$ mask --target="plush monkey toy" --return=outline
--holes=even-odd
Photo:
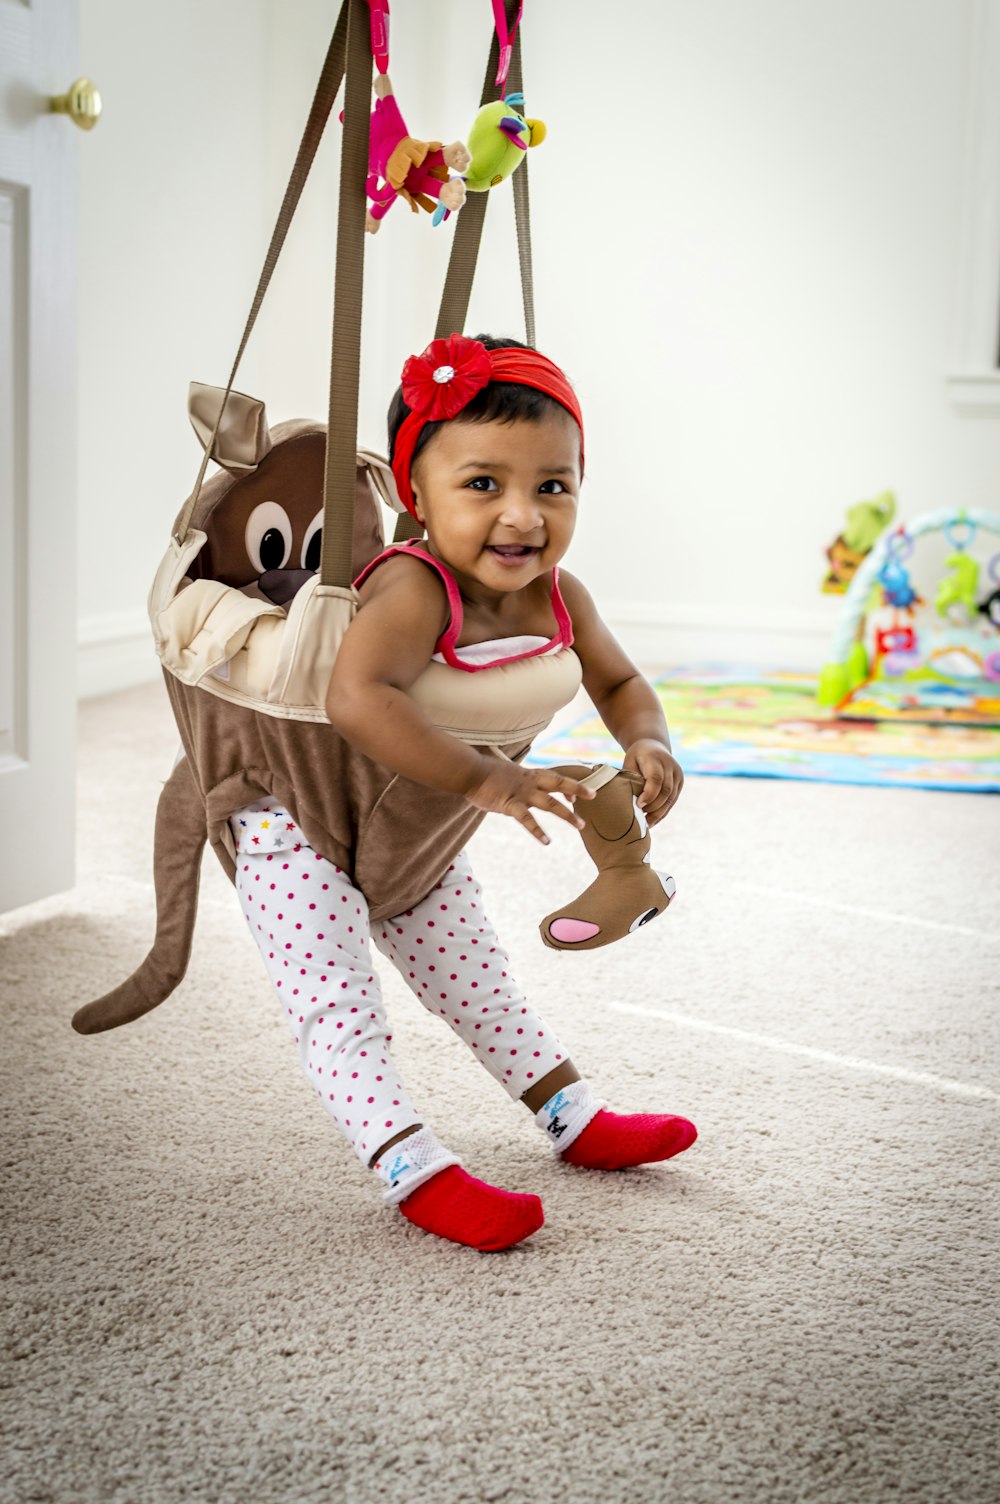
[[[548,915],[540,924],[540,934],[547,947],[566,950],[586,950],[602,947],[635,931],[666,910],[677,889],[672,877],[657,872],[650,864],[651,841],[646,820],[634,800],[645,783],[641,775],[605,765],[565,765],[551,770],[580,781],[596,791],[595,798],[580,805],[578,811],[585,824],[580,836],[599,871],[596,879],[575,901]]]
[[[465,203],[466,189],[461,176],[467,169],[471,159],[467,149],[460,140],[444,146],[440,141],[422,141],[410,135],[395,99],[388,74],[380,74],[375,81],[376,104],[372,115],[369,154],[369,174],[366,191],[372,205],[366,216],[366,231],[376,233],[384,216],[398,197],[404,198],[415,213],[420,207],[433,214],[438,201],[448,211],[457,211]]]
[[[484,192],[504,181],[520,164],[529,148],[539,145],[546,137],[544,122],[523,116],[523,94],[512,94],[480,109],[469,132],[468,147],[459,141],[444,145],[436,141],[426,142],[410,136],[394,96],[389,76],[381,73],[375,80],[376,104],[371,119],[369,173],[365,188],[372,205],[366,216],[366,231],[374,234],[398,196],[407,199],[413,212],[421,208],[433,213],[435,226],[464,204],[467,192]]]

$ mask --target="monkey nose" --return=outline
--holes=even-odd
[[[261,591],[268,599],[278,605],[286,605],[292,600],[299,590],[313,575],[315,571],[304,569],[272,569],[259,576],[258,584]]]

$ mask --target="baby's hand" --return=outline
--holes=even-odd
[[[668,813],[680,794],[684,779],[680,766],[664,744],[651,738],[633,742],[627,750],[623,766],[627,770],[640,772],[646,781],[637,801],[650,826],[655,825]]]
[[[574,779],[543,769],[530,769],[491,758],[489,767],[481,781],[465,793],[465,797],[477,808],[508,815],[517,820],[542,843],[549,844],[550,840],[530,813],[532,807],[552,813],[581,829],[584,822],[568,807],[553,796],[557,794],[570,801],[578,797],[594,798],[593,791]]]

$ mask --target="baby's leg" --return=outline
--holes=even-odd
[[[278,853],[240,853],[237,858],[237,893],[297,1044],[300,1061],[321,1102],[364,1163],[374,1168],[387,1188],[384,1198],[412,1221],[443,1236],[484,1249],[511,1246],[541,1225],[541,1206],[535,1196],[512,1195],[473,1179],[437,1140],[402,1085],[389,1049],[391,1043],[379,982],[371,961],[367,904],[345,873],[304,844]]]
[[[389,957],[427,1009],[445,1019],[512,1099],[541,1104],[548,1099],[550,1077],[562,1086],[580,1078],[560,1041],[531,1008],[513,975],[510,960],[486,914],[481,888],[463,851],[429,895],[410,911],[372,926],[376,946]]]
[[[618,1168],[672,1157],[693,1142],[697,1132],[688,1120],[672,1115],[619,1115],[608,1112],[580,1076],[563,1045],[530,1006],[513,976],[510,960],[486,914],[481,889],[463,851],[434,890],[411,911],[374,925],[373,937],[378,948],[392,960],[426,1009],[445,1019],[510,1096],[525,1103],[558,1152],[571,1163],[596,1168]]]
[[[279,854],[239,854],[237,866],[237,893],[296,1043],[300,1061],[321,1103],[366,1165],[387,1140],[422,1127],[422,1116],[402,1085],[388,1050],[391,1042],[379,982],[371,960],[366,904],[345,874],[305,845]]]

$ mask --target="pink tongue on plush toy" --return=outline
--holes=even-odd
[[[550,936],[561,943],[578,943],[589,939],[600,933],[600,926],[590,922],[565,918],[553,920],[549,927]]]

